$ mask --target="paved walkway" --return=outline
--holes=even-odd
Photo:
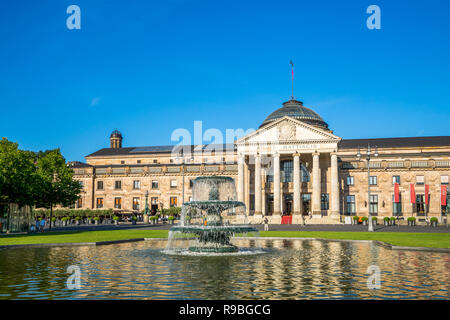
[[[307,226],[297,225],[269,225],[269,231],[318,231],[341,232],[367,232],[369,227],[361,225],[345,225],[341,224],[335,225],[322,224],[314,225],[305,225]],[[139,223],[135,225],[128,223],[122,223],[118,225],[85,225],[61,227],[52,228],[52,231],[88,231],[136,229],[153,230],[169,230],[173,225],[167,224],[159,224],[155,225]],[[445,225],[436,227],[426,226],[416,226],[412,227],[406,226],[390,226],[378,225],[373,227],[375,232],[408,232],[431,233],[450,233],[450,227],[446,227]],[[261,225],[251,225],[259,230],[263,230],[265,226]]]

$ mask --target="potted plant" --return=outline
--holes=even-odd
[[[114,224],[117,225],[118,225],[119,219],[119,218],[116,214],[114,217],[113,215]]]
[[[389,225],[390,218],[388,217],[384,217],[383,222],[384,220],[384,225],[387,226]]]
[[[94,220],[95,225],[98,225],[100,220],[100,217],[96,216],[95,215]]]
[[[156,215],[152,216],[150,216],[150,221],[152,221],[152,224],[156,224],[157,220],[158,220],[158,216]]]
[[[174,224],[175,216],[171,215],[168,217],[168,220],[170,224]]]
[[[366,226],[368,223],[368,217],[365,216],[361,218],[362,221],[364,226]]]
[[[372,217],[372,223],[375,227],[377,224],[377,219],[378,221],[377,217]]]
[[[437,227],[438,222],[438,218],[436,217],[432,217],[431,219],[430,217],[431,226],[433,227]]]
[[[356,224],[354,225],[358,224],[359,217],[358,216],[354,216],[353,219],[353,224]]]
[[[409,217],[407,218],[408,226],[415,226],[416,224],[416,218],[414,217]]]
[[[51,221],[52,225],[52,227],[55,227],[56,219],[56,217],[52,217]]]
[[[137,221],[137,217],[134,215],[132,217],[132,225],[136,225]]]
[[[185,219],[186,224],[190,224],[190,221],[191,217],[190,216],[186,216]]]
[[[396,217],[394,217],[394,216],[390,218],[390,221],[391,225],[395,225]]]
[[[75,217],[76,225],[80,225],[80,220],[82,219],[78,216]]]

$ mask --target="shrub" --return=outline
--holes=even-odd
[[[365,216],[361,218],[363,222],[364,221],[368,221],[368,217]]]
[[[175,220],[175,217],[172,215],[168,217],[168,220]]]
[[[100,217],[96,216],[93,218],[95,221],[99,221],[100,219]]]
[[[383,221],[384,220],[385,221],[389,221],[391,219],[388,217],[384,217]]]
[[[67,221],[71,218],[66,216],[64,218],[63,216],[61,220],[63,221]]]
[[[113,215],[113,220],[118,221],[119,219],[119,218],[116,214],[114,217]]]
[[[353,219],[353,220],[357,220],[355,221],[359,220],[359,217],[358,216],[354,216]]]
[[[186,216],[185,219],[186,220],[190,220],[192,218],[190,216]]]
[[[431,219],[430,217],[430,222],[438,222],[438,218],[436,217],[432,217]]]
[[[77,220],[81,220],[81,217],[80,216],[76,216],[75,219],[75,220],[79,221]]]
[[[392,216],[394,217],[390,217],[391,222],[392,221],[395,221],[396,219],[396,217]]]
[[[416,221],[416,218],[414,217],[409,217],[408,216],[407,221]]]
[[[378,221],[378,218],[376,217],[372,217],[373,222],[374,221]]]
[[[158,216],[156,215],[152,216],[150,216],[150,220],[153,220],[151,221],[156,220],[158,219]]]
[[[137,218],[134,214],[132,217],[133,222],[134,221],[138,220],[137,219]]]

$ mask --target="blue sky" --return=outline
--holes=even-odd
[[[289,98],[291,93],[290,59],[295,63],[295,97],[322,116],[334,133],[344,138],[363,138],[449,135],[450,111],[450,25],[448,21],[449,1],[350,0],[342,1],[238,1],[232,0],[198,1],[28,0],[5,0],[0,2],[0,101],[1,115],[0,136],[18,142],[23,149],[42,150],[60,147],[67,160],[84,160],[84,156],[109,145],[109,135],[116,127],[124,134],[124,146],[171,145],[171,133],[179,127],[193,131],[194,120],[203,120],[203,128],[232,129],[257,128],[267,116]],[[366,26],[366,7],[376,3],[381,9],[381,30],[369,30]],[[81,30],[70,30],[66,28],[67,8],[72,3],[81,8]]]

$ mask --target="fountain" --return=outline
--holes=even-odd
[[[236,200],[236,192],[233,178],[221,176],[204,176],[196,178],[193,182],[193,200],[182,205],[181,217],[179,226],[171,227],[169,235],[169,239],[166,252],[173,252],[180,251],[174,248],[174,240],[179,239],[189,240],[189,246],[180,250],[185,252],[215,254],[232,253],[238,252],[239,248],[230,242],[232,237],[239,234],[246,235],[249,233],[258,233],[258,229],[246,225],[245,204]]]

